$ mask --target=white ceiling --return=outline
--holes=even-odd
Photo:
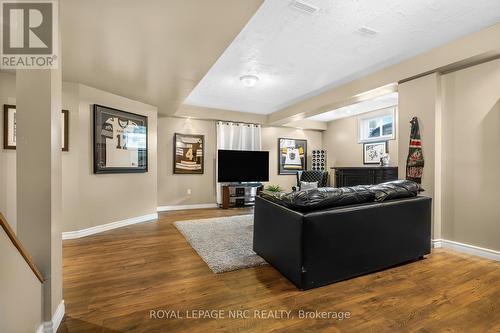
[[[398,93],[396,92],[358,103],[350,105],[333,110],[317,115],[308,118],[306,118],[310,120],[321,121],[326,121],[326,122],[361,114],[390,107],[397,106],[398,104]]]
[[[266,0],[249,22],[186,99],[185,104],[238,111],[268,114],[323,91],[406,59],[460,37],[500,22],[500,0],[421,0],[415,1],[377,0],[308,0],[307,2],[319,8],[316,13],[307,14],[291,7],[292,0]],[[261,80],[253,87],[245,87],[239,80],[240,76],[248,74],[257,75]],[[363,26],[379,32],[374,37],[358,32]]]
[[[61,5],[62,49],[62,68],[64,80],[78,82],[137,100],[158,106],[161,114],[173,114],[188,95],[245,25],[261,4],[263,0],[247,0],[243,1],[221,0],[63,0]]]

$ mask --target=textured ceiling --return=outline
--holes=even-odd
[[[398,105],[398,93],[393,93],[385,95],[379,97],[343,107],[333,110],[317,115],[307,118],[308,120],[323,121],[331,121],[335,120],[365,113],[381,109]]]
[[[268,114],[306,98],[379,69],[386,67],[463,36],[500,22],[500,0],[429,0],[407,1],[383,0],[351,0],[347,1],[315,0],[307,1],[320,9],[312,14],[306,14],[292,7],[293,0],[266,0],[249,22],[185,100],[186,104],[238,111]],[[254,87],[244,87],[238,77],[247,74],[257,75],[260,79]],[[361,33],[360,28],[369,28],[379,33],[374,36]]]
[[[173,114],[184,100],[256,11],[263,0],[140,0],[63,0],[61,4],[62,50],[63,78],[67,81],[78,82],[144,102],[158,106],[161,114]]]

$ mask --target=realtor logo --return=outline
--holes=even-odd
[[[12,1],[0,0],[1,8],[1,25],[2,29],[1,36],[1,67],[15,69],[44,69],[57,68],[56,42],[57,34],[57,3],[50,1],[40,1],[36,2],[20,1]]]

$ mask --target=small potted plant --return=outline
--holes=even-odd
[[[282,192],[282,190],[279,185],[268,185],[266,189],[267,191],[276,193],[278,192]]]

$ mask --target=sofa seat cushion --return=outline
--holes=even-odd
[[[421,190],[419,184],[412,181],[406,180],[398,180],[375,185],[370,187],[370,190],[373,192],[375,201],[378,202],[397,199],[416,197]]]

